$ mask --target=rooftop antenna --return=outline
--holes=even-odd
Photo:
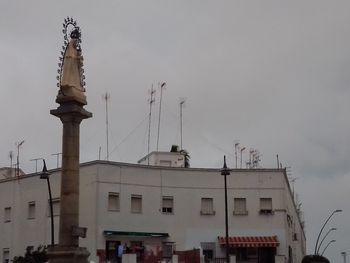
[[[240,144],[238,140],[235,140],[234,144],[235,152],[235,167],[237,170],[238,166],[238,151],[240,147],[239,143]]]
[[[56,156],[56,163],[58,169],[59,167],[59,156],[63,154],[61,152],[59,153],[50,154],[53,156]]]
[[[242,147],[240,150],[240,167],[242,170],[242,160],[243,160],[242,156],[243,152],[246,148],[247,147]]]
[[[105,101],[106,120],[106,145],[107,156],[106,158],[108,162],[109,160],[109,138],[108,129],[109,131],[108,124],[108,101],[110,98],[110,94],[106,92],[102,97]]]
[[[20,148],[23,144],[24,142],[24,140],[20,141],[22,142],[18,142],[16,143],[17,151],[17,165],[16,169],[17,167],[16,175],[19,176],[19,168],[20,170],[19,166],[19,162]]]
[[[183,109],[186,99],[184,98],[180,98],[180,103],[179,101],[180,109],[180,150],[184,149],[183,148],[183,127],[182,129],[183,125]]]
[[[158,152],[159,147],[159,143],[160,129],[161,113],[162,97],[163,89],[165,89],[166,83],[167,82],[160,83],[159,81],[158,83],[158,87],[160,90],[160,95],[159,112],[158,126],[157,143],[157,148],[156,148]]]
[[[45,160],[42,158],[36,158],[29,160],[31,161],[35,161],[35,171],[37,174],[37,161],[40,160]]]
[[[149,115],[149,119],[148,136],[148,152],[147,154],[148,164],[149,166],[149,161],[150,145],[151,129],[151,123],[152,109],[152,105],[155,101],[155,98],[153,97],[156,91],[153,87],[153,83],[150,92],[149,90],[150,98],[148,101],[150,106]]]
[[[13,151],[11,151],[9,152],[10,164],[10,168],[14,167],[13,166]]]

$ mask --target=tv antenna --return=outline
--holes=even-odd
[[[45,160],[42,158],[36,158],[29,160],[31,161],[35,161],[35,171],[37,174],[37,161],[40,160]]]
[[[106,152],[107,156],[106,157],[107,161],[109,161],[109,132],[108,134],[109,129],[108,114],[108,101],[110,98],[110,94],[106,92],[102,97],[105,101],[105,105],[106,121]]]
[[[186,100],[187,99],[183,98],[178,99],[180,100],[179,104],[180,108],[180,150],[184,149],[183,148],[183,107],[185,106],[185,102]]]
[[[246,148],[247,147],[242,147],[240,150],[240,167],[242,170],[242,163],[243,159],[242,158],[243,152]]]
[[[158,83],[158,87],[160,90],[160,95],[159,112],[158,126],[157,141],[157,146],[156,148],[158,152],[159,146],[159,142],[160,130],[161,114],[162,98],[163,88],[164,90],[166,86],[166,82],[160,83],[159,81]]]
[[[50,154],[53,156],[56,156],[56,163],[58,169],[59,167],[59,156],[63,154],[61,152],[59,153]]]
[[[240,149],[240,145],[239,140],[235,140],[234,142],[235,154],[235,167],[237,170],[238,166],[238,150]]]
[[[148,150],[147,154],[148,164],[149,166],[149,161],[150,145],[151,130],[151,126],[152,110],[152,106],[155,101],[154,95],[156,91],[153,87],[153,83],[152,86],[150,90],[149,89],[150,99],[148,100],[149,106],[150,104],[149,115],[149,119],[148,136]]]
[[[8,157],[9,155],[10,161],[10,168],[14,167],[13,166],[13,151],[10,151]]]
[[[19,159],[20,153],[20,148],[23,144],[25,141],[23,140],[21,141],[16,143],[17,151],[17,165],[16,170],[17,168],[16,175],[19,176],[19,168],[20,170],[19,165],[19,161],[20,157]]]

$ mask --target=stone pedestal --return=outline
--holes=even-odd
[[[70,247],[56,246],[58,247],[50,248],[48,251],[49,262],[52,263],[89,263],[88,258],[90,254],[87,250],[86,248],[76,247]]]
[[[75,101],[61,102],[57,109],[49,111],[51,114],[57,117],[62,121],[63,125],[62,156],[61,188],[59,238],[59,245],[49,249],[49,263],[84,263],[88,261],[89,252],[84,248],[79,248],[79,236],[75,231],[79,226],[79,171],[80,163],[79,158],[80,124],[83,119],[89,118],[93,115],[84,109],[82,105]]]

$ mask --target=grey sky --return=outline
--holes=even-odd
[[[336,217],[330,226],[339,229],[333,236],[338,242],[327,250],[327,256],[333,261],[340,260],[340,251],[350,251],[350,231],[348,223],[350,214],[349,195],[349,167],[350,143],[346,135],[350,134],[349,116],[350,54],[350,2],[313,0],[293,1],[257,1],[106,1],[102,3],[83,1],[2,1],[0,5],[0,76],[1,90],[0,103],[1,137],[0,166],[9,166],[8,152],[15,149],[15,142],[25,139],[21,154],[21,166],[27,173],[34,172],[35,163],[28,160],[38,157],[45,157],[50,167],[55,167],[56,161],[52,154],[61,150],[61,125],[58,119],[49,115],[49,110],[55,108],[57,66],[60,48],[63,42],[62,23],[65,16],[73,16],[82,28],[83,48],[87,87],[88,110],[93,112],[94,117],[83,122],[81,129],[81,161],[97,159],[100,145],[105,156],[105,138],[103,93],[110,92],[110,140],[111,160],[135,162],[147,153],[147,140],[148,89],[159,81],[167,81],[167,88],[164,94],[160,141],[160,150],[169,150],[172,144],[180,144],[179,119],[179,96],[187,99],[184,115],[184,147],[190,152],[192,167],[221,167],[224,154],[228,155],[229,165],[234,167],[233,142],[238,138],[243,146],[258,148],[262,154],[262,167],[276,167],[276,153],[284,166],[291,166],[292,176],[298,178],[294,184],[305,209],[308,250],[312,250],[317,232],[323,221],[333,209],[341,208],[345,211]],[[153,113],[152,138],[151,148],[155,150],[157,117],[159,97],[158,92]]]

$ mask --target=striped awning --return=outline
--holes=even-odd
[[[236,237],[229,237],[229,238],[228,242],[230,247],[277,247],[279,244],[277,237],[278,236],[244,236],[238,237],[234,236]],[[226,245],[226,238],[224,237],[220,237],[219,235],[218,239],[219,243],[222,247]]]

